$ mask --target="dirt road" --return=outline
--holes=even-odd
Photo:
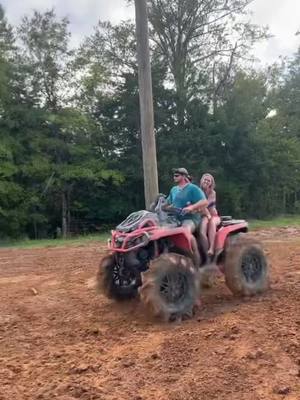
[[[194,319],[180,324],[164,324],[147,319],[141,305],[135,301],[126,304],[118,305],[96,294],[93,288],[93,278],[104,246],[93,244],[80,247],[54,248],[31,250],[0,250],[0,400],[76,400],[120,400],[273,400],[281,399],[300,400],[300,234],[295,240],[295,232],[274,230],[260,233],[272,264],[272,289],[264,296],[247,300],[235,299],[220,279],[214,288],[203,293],[203,306]]]

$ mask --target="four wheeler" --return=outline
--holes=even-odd
[[[235,295],[254,295],[268,289],[268,264],[264,253],[259,243],[252,238],[247,236],[248,224],[245,220],[235,220],[230,217],[221,217],[221,222],[217,230],[215,242],[215,252],[212,263],[208,260],[207,253],[206,239],[202,238],[200,232],[196,232],[194,237],[186,228],[181,227],[179,215],[181,210],[169,208],[167,212],[163,211],[166,202],[164,194],[159,196],[151,211],[142,210],[131,214],[112,232],[112,237],[109,243],[109,253],[101,261],[97,278],[98,287],[107,297],[119,300],[129,299],[135,297],[139,294],[141,300],[153,313],[167,320],[181,319],[192,315],[194,307],[199,300],[200,291],[204,278],[209,272],[218,270],[224,273],[227,286]]]

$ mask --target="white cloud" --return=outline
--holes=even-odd
[[[22,0],[21,2],[18,0],[2,0],[1,3],[4,7],[10,20],[14,23],[18,23],[23,15],[29,13],[34,9],[43,11],[54,7],[59,15],[73,17],[76,23],[82,23],[87,24],[94,23],[99,19],[109,19],[114,22],[117,22],[121,19],[127,18],[133,15],[133,11],[132,6],[128,6],[125,0],[76,0],[76,3],[72,0]]]
[[[128,7],[126,0],[75,0],[32,0],[0,0],[6,10],[7,15],[10,22],[15,25],[19,23],[23,15],[30,13],[33,9],[37,9],[41,11],[54,7],[60,17],[68,16],[70,20],[70,26],[73,36],[72,43],[77,44],[81,42],[85,36],[91,34],[99,19],[104,20],[109,20],[117,24],[121,19],[134,18],[134,11],[132,6]],[[269,25],[270,32],[275,36],[268,41],[260,44],[255,47],[255,55],[264,62],[270,63],[276,61],[280,55],[288,56],[295,52],[300,44],[300,35],[296,37],[295,33],[300,29],[300,0],[254,0],[250,8],[253,12],[253,22],[262,25]]]
[[[73,0],[23,0],[2,0],[1,3],[4,7],[9,22],[14,25],[18,25],[25,14],[29,14],[35,9],[42,12],[48,9],[55,8],[56,12],[59,17],[63,17],[67,16],[70,21],[70,27],[72,34],[72,43],[77,44],[81,42],[84,37],[92,33],[94,27],[99,20],[109,20],[114,23],[118,23],[120,20],[127,19],[134,16],[134,11],[132,6],[128,6],[126,0],[76,0],[76,2]]]
[[[294,0],[254,0],[250,8],[253,12],[253,21],[260,25],[269,25],[270,33],[274,36],[267,41],[256,46],[254,54],[264,62],[271,63],[277,60],[280,55],[285,56],[290,56],[295,52],[300,45],[300,37],[295,35],[300,27],[300,1]]]

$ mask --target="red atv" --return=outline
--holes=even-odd
[[[139,294],[142,301],[155,315],[159,315],[168,320],[180,319],[192,315],[194,307],[199,299],[200,289],[209,274],[214,273],[218,270],[224,272],[227,285],[234,294],[241,295],[252,295],[263,292],[268,286],[268,264],[260,244],[246,235],[248,224],[245,220],[235,220],[230,217],[221,217],[221,223],[218,228],[215,243],[215,253],[212,261],[207,258],[207,240],[201,236],[200,232],[195,232],[196,241],[186,228],[181,227],[179,215],[182,210],[174,209],[163,210],[166,201],[164,195],[160,195],[150,211],[140,211],[130,214],[112,233],[112,238],[109,242],[110,254],[102,259],[97,277],[98,287],[102,289],[107,297],[119,300],[133,298]]]

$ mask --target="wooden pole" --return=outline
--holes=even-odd
[[[151,67],[150,62],[149,39],[148,25],[147,8],[146,0],[135,0],[136,26],[137,48],[138,71],[139,81],[140,114],[141,122],[142,149],[143,157],[144,183],[144,188],[146,208],[148,208],[158,194],[158,179],[156,153],[156,145],[154,131],[153,102],[152,89]]]

